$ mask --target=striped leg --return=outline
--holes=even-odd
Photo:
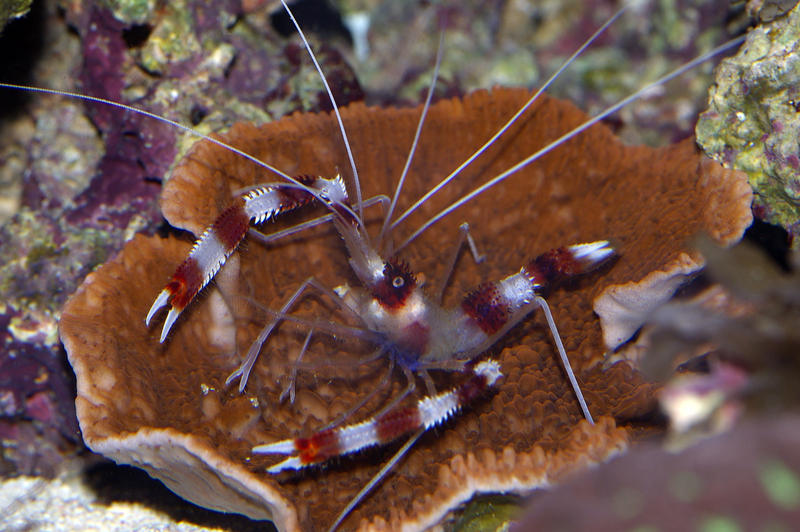
[[[309,190],[290,183],[283,183],[262,186],[249,191],[235,200],[196,241],[188,257],[177,269],[171,279],[157,297],[144,320],[147,325],[161,308],[169,304],[170,309],[163,326],[160,341],[164,341],[172,326],[182,311],[210,281],[243,239],[251,222],[256,224],[269,220],[282,213],[295,209],[312,201],[315,197]],[[339,177],[330,179],[308,176],[296,177],[301,184],[318,191],[319,197],[339,202],[347,199],[344,183]]]
[[[431,428],[444,422],[495,384],[502,375],[497,361],[487,360],[474,366],[467,381],[449,391],[419,400],[416,405],[390,410],[381,415],[360,423],[321,431],[308,438],[291,439],[253,447],[252,453],[293,455],[267,469],[268,473],[278,473],[285,470],[297,470],[370,447],[388,443],[404,435]]]
[[[482,348],[491,344],[537,307],[542,308],[563,365],[577,398],[585,418],[592,424],[593,420],[573,372],[548,305],[540,293],[560,281],[586,273],[598,267],[614,255],[614,250],[608,241],[597,241],[554,249],[542,254],[530,261],[517,273],[495,282],[484,283],[467,295],[462,302],[461,308],[483,335],[484,341],[478,345]]]
[[[461,303],[461,309],[471,318],[473,323],[490,338],[503,333],[531,310],[531,304],[542,291],[560,281],[589,272],[614,255],[614,250],[606,239],[600,241],[554,249],[542,254],[530,261],[516,273],[498,281],[483,283],[468,294]]]
[[[531,304],[542,291],[560,281],[586,273],[599,266],[614,254],[614,250],[608,241],[597,241],[592,243],[580,244],[551,250],[531,260],[517,273],[495,282],[483,283],[467,295],[462,302],[461,308],[482,331],[490,338],[503,333],[531,310]]]

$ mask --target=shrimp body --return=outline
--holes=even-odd
[[[537,308],[545,311],[567,372],[576,385],[542,294],[562,280],[585,274],[608,261],[616,252],[606,240],[558,248],[537,256],[506,277],[476,286],[453,306],[443,306],[440,298],[430,294],[416,273],[393,252],[382,236],[372,239],[365,229],[362,212],[367,202],[360,199],[351,202],[342,180],[337,177],[286,176],[261,161],[254,161],[286,181],[257,186],[233,199],[219,217],[202,232],[194,247],[163,289],[157,294],[145,320],[149,325],[162,308],[169,307],[160,335],[164,343],[173,327],[180,328],[179,315],[210,282],[246,236],[251,224],[258,224],[315,201],[324,205],[343,242],[350,266],[358,282],[321,291],[336,300],[342,310],[355,316],[367,342],[371,343],[381,355],[403,370],[411,385],[418,375],[427,380],[427,370],[457,372],[455,387],[442,391],[428,389],[428,394],[415,402],[410,398],[398,407],[390,407],[366,420],[351,423],[349,418],[326,429],[304,426],[299,437],[269,441],[294,435],[272,429],[252,443],[252,453],[290,455],[284,461],[266,463],[266,473],[275,474],[320,464],[342,456],[441,424],[497,385],[502,377],[500,362],[483,359],[485,351]],[[247,385],[249,373],[259,356],[270,357],[273,345],[267,341],[276,324],[289,316],[306,289],[322,285],[313,279],[304,282],[290,300],[274,313],[275,319],[264,327],[240,366],[228,379],[228,383],[238,378],[240,391]],[[486,189],[557,144],[553,143],[479,188]],[[408,218],[385,215],[388,239],[396,225]],[[607,237],[603,234],[588,236],[576,231],[575,240]],[[307,334],[306,347],[312,334],[321,334],[313,322]],[[503,125],[486,144],[490,145],[508,128]],[[330,171],[332,166],[302,170],[306,172]],[[471,193],[452,205],[457,206],[473,197]],[[470,162],[472,157],[460,164],[451,177]],[[448,184],[449,176],[429,194]],[[520,108],[517,116],[524,114],[530,103]],[[408,449],[417,438],[411,437],[404,449]],[[355,165],[351,176],[358,187]],[[426,224],[411,237],[428,229]],[[383,478],[384,470],[373,478]]]
[[[401,365],[411,370],[452,368],[454,361],[469,361],[484,351],[514,325],[536,307],[536,298],[550,285],[563,279],[588,272],[601,264],[613,255],[613,249],[606,240],[553,250],[536,258],[518,272],[497,282],[484,283],[469,293],[456,308],[444,308],[427,296],[416,281],[416,277],[403,262],[395,259],[384,262],[380,273],[376,271],[370,288],[342,286],[335,289],[346,305],[361,317],[368,328],[383,335],[390,351],[396,355]]]
[[[445,308],[437,299],[426,294],[410,267],[398,257],[385,259],[373,244],[348,196],[339,176],[333,179],[297,177],[288,191],[282,186],[261,187],[239,196],[201,235],[191,253],[153,303],[146,319],[148,323],[162,306],[172,305],[160,336],[164,342],[178,314],[194,296],[219,269],[245,235],[249,220],[262,221],[315,199],[324,202],[348,252],[350,265],[361,286],[340,285],[329,292],[339,298],[339,305],[358,318],[366,337],[378,346],[378,350],[404,371],[412,388],[414,373],[422,374],[431,391],[432,385],[427,370],[459,371],[468,375],[467,381],[450,391],[425,397],[414,406],[394,407],[372,419],[355,424],[323,430],[310,437],[285,440],[256,446],[253,453],[294,455],[267,469],[272,473],[305,467],[370,446],[383,444],[411,432],[425,430],[444,421],[495,384],[501,376],[499,365],[492,360],[476,364],[471,362],[533,310],[541,307],[545,312],[566,370],[587,420],[592,420],[541,292],[562,280],[589,272],[613,256],[614,250],[606,240],[553,249],[529,261],[517,272],[495,282],[486,282],[471,290],[455,308]],[[324,292],[312,278],[301,286],[277,314],[277,318],[264,328],[239,367],[228,377],[227,384],[238,378],[243,390],[262,347],[276,325],[292,308],[308,287],[315,287]],[[178,282],[183,278],[201,278],[205,281],[188,291]]]

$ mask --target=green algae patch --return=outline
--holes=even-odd
[[[756,194],[754,206],[756,214],[767,221],[781,225],[794,233],[800,228],[800,150],[796,139],[800,136],[800,36],[800,7],[796,7],[785,16],[752,30],[738,54],[722,61],[717,72],[716,85],[709,90],[709,109],[701,115],[696,128],[697,140],[706,153],[726,166],[746,171]]]
[[[676,472],[668,478],[667,488],[671,496],[677,500],[684,503],[690,503],[696,500],[702,494],[703,486],[702,480],[699,475],[692,471],[685,470]]]
[[[25,15],[29,11],[32,1],[33,0],[4,0],[0,2],[0,30],[2,30],[8,22],[14,19]]]
[[[762,487],[771,502],[779,508],[789,511],[796,511],[800,506],[800,478],[797,473],[780,460],[772,459],[760,465],[758,473]]]
[[[100,3],[111,10],[116,19],[127,24],[142,24],[146,22],[153,16],[157,3],[155,0],[104,0]]]
[[[492,495],[476,498],[468,504],[457,520],[453,528],[453,532],[474,532],[507,530],[511,522],[520,517],[520,501],[518,497],[497,495]]]
[[[169,65],[188,59],[199,52],[201,48],[193,30],[193,16],[191,11],[185,6],[178,3],[165,8],[164,16],[159,17],[158,22],[143,48],[141,58],[141,64],[148,72],[157,73],[163,73]]]
[[[697,529],[700,532],[742,532],[743,530],[742,526],[732,517],[721,515],[714,515],[702,518]]]

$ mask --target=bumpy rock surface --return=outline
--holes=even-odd
[[[697,125],[698,142],[708,154],[726,166],[740,169],[746,172],[755,191],[754,209],[757,216],[771,223],[781,225],[795,235],[800,227],[800,154],[797,143],[800,128],[800,9],[798,5],[787,14],[752,30],[738,54],[721,62],[717,72],[716,85],[711,89],[709,109],[701,115]]]

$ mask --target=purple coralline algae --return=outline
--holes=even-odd
[[[10,110],[2,131],[17,133],[7,138],[2,149],[3,220],[0,230],[0,329],[2,333],[0,349],[0,429],[3,453],[0,474],[56,473],[59,451],[68,452],[79,442],[74,410],[74,382],[55,331],[62,304],[88,273],[119,250],[137,231],[154,232],[162,221],[157,202],[161,181],[181,151],[194,139],[177,128],[119,108],[58,97],[33,95],[25,105]],[[37,5],[28,17],[16,23],[32,25],[8,35],[34,34],[42,37],[45,57],[28,65],[30,73],[6,72],[7,79],[75,91],[131,105],[210,133],[242,120],[264,122],[298,109],[316,111],[330,108],[322,88],[316,83],[302,91],[294,89],[317,76],[297,45],[258,23],[265,21],[253,14],[246,20],[239,1],[179,2],[160,7],[153,2],[114,2],[109,9],[92,2],[76,3],[60,14],[53,5]],[[325,48],[321,54],[332,66],[338,99],[344,104],[362,96],[358,83],[340,54]],[[5,41],[3,47],[19,46],[14,41]],[[14,183],[12,173],[24,177]]]
[[[88,273],[118,251],[137,231],[155,232],[162,220],[157,203],[161,179],[194,138],[168,125],[120,109],[35,94],[20,112],[19,143],[3,146],[1,184],[8,168],[23,176],[9,212],[0,213],[0,393],[1,474],[54,473],[61,453],[75,449],[79,441],[74,411],[74,382],[55,332],[62,304]],[[46,56],[18,79],[122,102],[210,133],[238,121],[265,122],[292,112],[329,110],[330,104],[296,36],[282,37],[271,28],[275,2],[223,0],[199,1],[110,0],[103,2],[71,2],[60,14],[54,5],[38,3],[28,18],[42,22],[29,31],[43,36]],[[605,1],[519,2],[408,3],[373,1],[338,3],[355,41],[370,45],[363,62],[342,33],[312,38],[340,106],[364,98],[373,103],[417,103],[428,84],[439,30],[446,29],[445,58],[438,96],[450,96],[497,84],[534,86],[549,73],[614,10]],[[640,86],[642,78],[653,78],[724,38],[725,3],[678,0],[671,3],[641,2],[570,69],[555,91],[594,112]],[[662,144],[687,135],[694,123],[697,92],[705,89],[709,66],[687,76],[684,86],[668,88],[671,103],[665,107],[648,98],[613,122],[629,140],[642,138],[645,123],[659,135]],[[362,34],[354,30],[353,16],[368,23]]]
[[[56,323],[41,313],[37,318],[32,311],[26,316],[0,303],[0,476],[23,474],[52,476],[59,471],[63,457],[77,449],[80,438],[73,400],[75,393],[74,378],[64,362],[56,341]]]

